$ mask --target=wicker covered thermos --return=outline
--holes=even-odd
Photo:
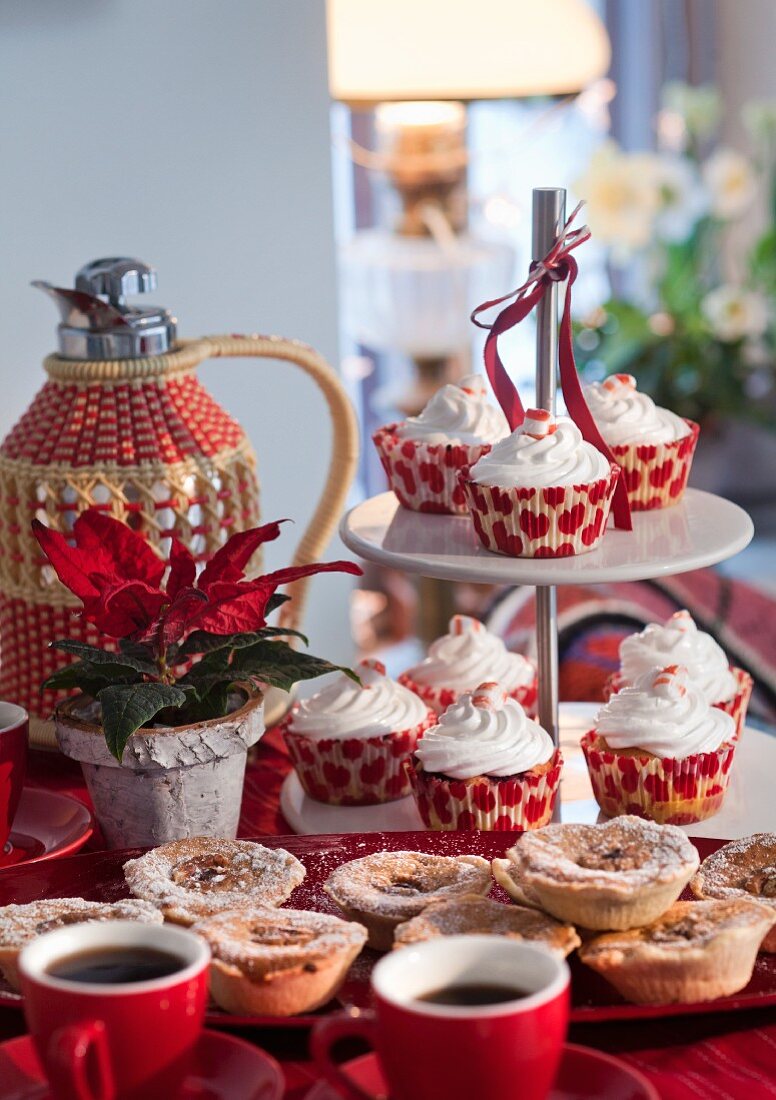
[[[256,525],[260,514],[255,454],[241,427],[202,386],[194,372],[198,364],[211,357],[249,356],[290,361],[309,373],[323,391],[334,424],[329,477],[317,509],[297,549],[294,564],[304,564],[319,556],[331,536],[353,475],[357,454],[357,431],[352,408],[334,372],[310,346],[274,336],[219,336],[178,342],[175,317],[165,309],[129,305],[125,298],[156,288],[155,271],[137,260],[113,258],[92,262],[78,272],[73,289],[37,282],[60,307],[59,351],[43,362],[48,378],[30,406],[0,446],[0,698],[20,704],[30,712],[32,741],[53,744],[51,714],[58,695],[40,692],[41,681],[67,659],[47,646],[52,639],[69,636],[95,643],[94,627],[73,617],[73,600],[43,561],[29,525],[33,517],[67,533],[80,511],[95,506],[130,524],[166,555],[172,531],[182,538],[202,562],[233,532]],[[298,621],[304,586],[299,581],[291,612]]]

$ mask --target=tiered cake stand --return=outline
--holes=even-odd
[[[688,489],[679,505],[667,509],[634,513],[632,532],[610,528],[596,550],[577,556],[552,559],[513,558],[492,553],[481,547],[469,518],[416,513],[400,507],[392,492],[378,495],[353,508],[344,518],[339,531],[344,544],[361,558],[405,572],[452,581],[501,585],[532,585],[537,587],[537,644],[540,723],[562,747],[567,761],[562,791],[564,801],[575,781],[574,769],[584,771],[584,762],[568,750],[576,747],[597,708],[584,704],[567,704],[559,712],[556,586],[638,580],[678,574],[720,562],[742,551],[753,537],[753,524],[747,513],[733,503],[709,493]],[[345,808],[322,806],[305,799],[293,772],[284,786],[281,805],[292,826],[302,832],[340,832],[419,828],[419,818],[411,799],[381,807]],[[537,325],[537,406],[554,412],[557,351],[557,283],[540,303]],[[540,258],[547,254],[564,219],[565,192],[559,189],[534,190],[534,256]],[[737,835],[739,812],[727,808],[714,818],[710,836]],[[578,820],[590,818],[590,799],[570,798],[573,814],[564,813],[560,798],[555,817]],[[754,731],[757,741],[770,742],[769,738]],[[693,835],[704,835],[703,827],[693,826]],[[742,817],[740,831],[754,832],[759,827],[745,828]],[[725,827],[721,818],[733,815]],[[774,745],[762,749],[774,754]],[[585,783],[586,773],[576,778]]]

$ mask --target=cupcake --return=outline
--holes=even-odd
[[[432,398],[419,415],[378,429],[372,436],[391,488],[402,506],[415,511],[438,513],[466,514],[467,508],[457,477],[490,450],[492,444],[509,434],[509,426],[503,412],[488,401],[485,382],[479,375],[468,375],[455,384],[444,385]]]
[[[333,805],[367,805],[397,800],[410,794],[411,788],[406,766],[422,733],[436,721],[436,715],[417,695],[388,677],[384,666],[377,660],[366,660],[357,667],[362,684],[356,683],[343,673],[312,697],[295,705],[282,725],[283,736],[302,787],[311,798]]]
[[[623,687],[633,685],[639,676],[653,668],[676,664],[686,668],[692,685],[699,690],[708,703],[729,713],[735,719],[738,736],[742,731],[753,684],[751,676],[743,670],[729,665],[727,656],[711,635],[700,631],[687,610],[681,610],[672,615],[664,625],[653,623],[646,626],[643,630],[624,639],[620,646],[620,670],[611,677],[606,688],[610,694]]]
[[[534,713],[537,696],[537,680],[535,666],[524,656],[509,651],[501,638],[489,632],[479,620],[464,615],[453,615],[449,625],[449,633],[439,638],[430,645],[428,655],[421,663],[409,669],[399,677],[399,681],[422,698],[437,714],[441,714],[463,693],[472,691],[485,680],[494,680],[530,713]]]
[[[613,695],[596,717],[594,729],[583,737],[581,744],[585,755],[595,798],[605,815],[634,814],[665,824],[687,824],[704,820],[719,811],[728,785],[735,745],[735,722],[729,714],[710,706],[699,690],[692,685],[687,669],[677,666],[647,670],[634,684]]]
[[[588,385],[584,391],[588,405],[604,440],[621,468],[631,510],[648,510],[673,505],[680,500],[686,486],[699,433],[698,425],[656,405],[648,395],[637,391],[635,378],[627,374],[614,374],[599,383]]]
[[[550,820],[559,788],[562,760],[547,731],[526,716],[525,710],[496,683],[484,682],[473,692],[464,694],[442,714],[437,724],[427,731],[415,750],[411,775],[420,814],[427,827],[439,830],[525,830],[538,828]]]
[[[557,557],[587,552],[595,548],[603,537],[619,469],[590,443],[585,441],[573,421],[564,417],[555,418],[546,410],[529,410],[522,425],[472,466],[468,476],[461,474],[461,483],[478,537],[487,550],[515,557]]]

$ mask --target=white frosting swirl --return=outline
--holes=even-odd
[[[689,434],[690,429],[684,420],[672,412],[659,406],[646,394],[637,391],[635,378],[626,374],[614,374],[599,383],[592,383],[584,389],[587,403],[605,441],[611,446],[641,443],[665,443],[675,441]]]
[[[488,631],[478,619],[456,614],[450,621],[450,632],[437,639],[430,645],[428,655],[421,663],[408,670],[408,674],[417,684],[455,688],[458,692],[471,691],[486,679],[494,679],[508,692],[531,684],[536,676],[534,666],[524,656],[508,651],[502,639]]]
[[[416,749],[416,754],[426,772],[439,773],[454,779],[467,779],[482,775],[501,777],[520,773],[548,761],[554,753],[554,746],[548,733],[536,723],[530,720],[519,703],[508,697],[497,684],[482,684],[473,692],[464,694],[444,712],[437,724],[425,732]]]
[[[624,688],[612,697],[599,712],[595,721],[595,730],[615,751],[625,749],[642,749],[660,758],[683,759],[696,753],[712,752],[735,736],[735,721],[726,712],[710,706],[701,693],[691,685],[686,669],[678,665],[662,669],[656,667],[641,675],[633,686]]]
[[[416,694],[386,676],[384,667],[379,661],[362,661],[357,668],[363,687],[354,682],[343,673],[312,697],[297,704],[292,714],[289,728],[294,732],[316,739],[365,738],[414,729],[428,717],[429,709]]]
[[[522,425],[495,446],[472,466],[469,477],[475,482],[491,486],[510,487],[539,488],[591,483],[609,477],[610,461],[591,444],[583,439],[580,431],[571,419],[564,417],[555,418],[541,410],[529,410]]]
[[[455,384],[446,384],[439,389],[418,416],[408,418],[396,427],[396,434],[403,438],[418,440],[428,443],[461,443],[474,444],[493,443],[509,433],[509,425],[501,409],[489,403],[484,379],[477,375],[468,375]]]
[[[620,645],[621,677],[625,685],[633,684],[639,676],[656,666],[681,665],[687,669],[690,681],[709,703],[727,702],[735,696],[737,689],[736,679],[730,669],[728,659],[723,650],[709,634],[700,631],[686,609],[672,615],[664,625],[653,623],[646,626],[641,632],[625,638]]]

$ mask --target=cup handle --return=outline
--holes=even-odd
[[[351,1014],[347,1013],[324,1018],[315,1024],[311,1034],[310,1047],[317,1069],[326,1080],[350,1100],[376,1100],[375,1095],[364,1090],[342,1071],[340,1066],[332,1057],[332,1048],[342,1039],[363,1038],[373,1049],[376,1026],[374,1013],[366,1011]]]
[[[116,1092],[110,1061],[104,1022],[96,1020],[80,1024],[64,1027],[54,1032],[50,1041],[49,1056],[56,1069],[57,1074],[72,1100],[114,1100]]]

